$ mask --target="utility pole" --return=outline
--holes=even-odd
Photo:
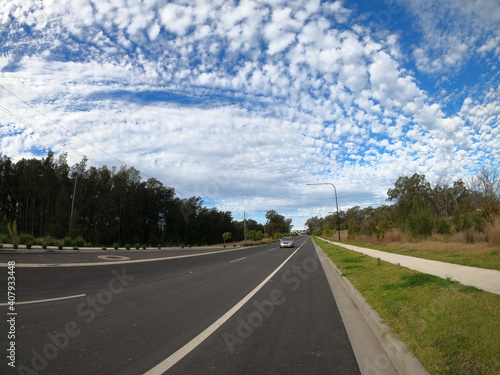
[[[72,200],[71,214],[70,217],[70,228],[69,226],[70,236],[71,236],[72,223],[73,219],[74,204],[75,200],[76,191],[78,175],[77,173],[75,179],[74,190]]]

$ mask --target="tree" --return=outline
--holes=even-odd
[[[289,233],[291,230],[292,224],[292,219],[285,219],[285,217],[278,214],[275,210],[271,210],[266,213],[267,224],[266,222],[266,230],[269,235],[272,236],[276,233]]]
[[[318,218],[318,216],[314,216],[314,217],[308,219],[305,224],[308,228],[308,232],[312,233],[318,230],[322,230],[321,229],[323,226],[323,219]]]
[[[226,242],[226,241],[231,239],[232,235],[231,232],[224,232],[222,236],[224,241],[224,246]]]
[[[485,197],[496,199],[500,198],[500,169],[492,168],[482,168],[476,176],[472,180],[472,186],[478,191],[482,192]]]
[[[432,189],[429,182],[427,182],[424,175],[418,175],[416,173],[410,177],[399,177],[395,184],[395,187],[388,190],[388,196],[387,200],[396,202],[395,207],[396,209],[397,221],[401,223],[405,222],[407,217],[412,211],[429,206]]]

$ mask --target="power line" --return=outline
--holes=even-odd
[[[106,166],[97,160],[87,156],[79,151],[57,139],[49,134],[38,128],[32,124],[0,105],[0,109],[6,113],[17,121],[31,128],[37,132],[49,138],[58,144],[74,152],[82,157],[86,158],[101,166]]]
[[[35,111],[48,120],[69,133],[73,136],[81,140],[95,149],[115,160],[121,164],[128,167],[128,164],[107,152],[101,149],[85,139],[60,124],[48,116],[4,86],[0,83],[0,87],[27,106]],[[19,121],[32,128],[66,148],[68,148],[80,155],[82,155],[102,166],[104,166],[104,164],[84,155],[73,148],[62,143],[47,133],[42,131],[13,113],[4,108],[1,108],[7,113]],[[134,157],[134,161],[139,163],[156,172],[174,183],[185,187],[185,186],[169,177],[159,170],[144,163]],[[127,153],[127,152],[111,142],[106,138],[102,136],[101,140],[109,144],[122,152]],[[74,121],[84,127],[92,133],[96,134],[92,129],[74,118]],[[143,172],[139,173],[148,178],[152,178],[153,177]],[[40,97],[40,95],[36,91],[29,87],[28,88]],[[178,190],[176,192],[187,196],[187,195]]]
[[[84,139],[77,134],[68,129],[46,115],[24,100],[8,89],[4,86],[0,84],[0,87],[29,107],[51,122],[63,129],[69,133],[73,136],[83,141],[92,147],[115,160],[124,165],[128,164],[96,146],[90,142]],[[143,174],[147,177],[151,177],[145,174]],[[47,135],[44,131],[42,134]]]

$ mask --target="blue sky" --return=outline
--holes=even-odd
[[[447,183],[472,177],[480,168],[500,165],[500,77],[500,2],[493,0],[282,1],[43,0],[5,0],[0,7],[0,152],[16,160],[25,157],[44,157],[47,151],[67,152],[71,165],[86,155],[95,166],[124,164],[138,168],[146,179],[153,176],[175,189],[180,197],[201,196],[207,205],[231,211],[235,219],[241,219],[244,211],[259,222],[270,209],[291,218],[296,229],[302,228],[307,218],[335,210],[332,186],[305,186],[309,183],[327,182],[336,184],[340,208],[384,205],[387,191],[400,176],[423,172],[432,183]]]

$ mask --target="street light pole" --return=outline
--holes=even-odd
[[[340,243],[340,218],[339,214],[338,205],[337,193],[335,185],[332,183],[309,183],[305,185],[330,185],[334,187],[335,193],[336,204],[337,212],[337,223],[338,239]]]

